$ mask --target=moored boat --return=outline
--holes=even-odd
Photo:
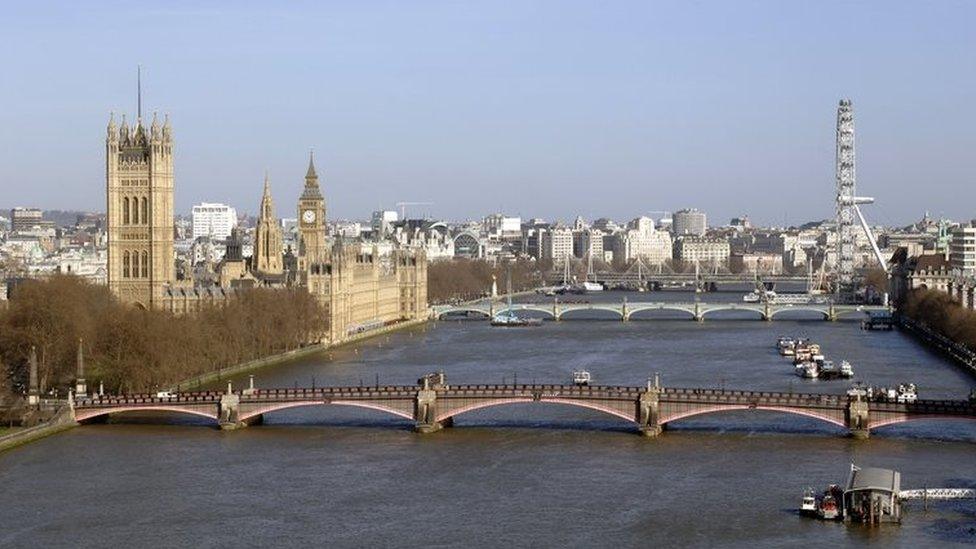
[[[817,516],[818,512],[818,505],[812,488],[808,488],[804,493],[801,501],[800,514],[806,516]]]

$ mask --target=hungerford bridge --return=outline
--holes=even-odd
[[[522,311],[539,313],[552,320],[561,320],[566,314],[578,311],[602,311],[617,315],[624,321],[630,320],[633,315],[646,311],[673,311],[685,313],[691,318],[700,322],[709,314],[724,311],[744,311],[754,313],[762,320],[773,320],[778,314],[790,311],[802,311],[815,313],[830,321],[836,320],[845,315],[863,314],[875,311],[891,311],[889,307],[878,305],[855,305],[826,303],[792,304],[730,302],[726,303],[686,302],[629,302],[625,299],[620,303],[561,303],[557,298],[550,303],[537,303],[515,304],[510,308],[503,303],[487,300],[477,303],[469,303],[458,305],[441,305],[432,307],[434,318],[439,319],[452,315],[458,315],[471,313],[489,318],[507,310],[515,312]]]
[[[417,385],[257,389],[252,386],[241,391],[233,391],[229,383],[226,392],[215,391],[180,393],[173,396],[132,395],[92,395],[71,400],[76,421],[84,423],[118,413],[155,411],[194,415],[208,418],[227,430],[259,422],[264,414],[291,408],[328,405],[359,407],[379,411],[414,422],[417,432],[430,433],[452,425],[455,417],[466,412],[502,405],[537,402],[566,405],[595,410],[634,424],[639,432],[649,436],[659,435],[668,423],[688,417],[733,410],[765,410],[805,416],[845,428],[855,437],[866,438],[871,429],[914,420],[935,419],[976,419],[976,400],[919,400],[913,403],[870,402],[846,395],[749,391],[706,388],[672,388],[649,382],[644,386],[586,386],[537,384],[473,385],[448,385],[442,372],[421,377]]]

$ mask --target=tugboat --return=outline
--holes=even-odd
[[[818,517],[824,520],[838,520],[842,517],[838,500],[837,494],[842,492],[837,485],[830,485],[821,498],[818,505],[817,513]]]

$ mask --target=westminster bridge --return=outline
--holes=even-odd
[[[223,429],[233,429],[260,422],[264,414],[297,407],[332,405],[371,409],[412,421],[419,432],[430,433],[452,425],[455,416],[475,410],[511,404],[537,402],[566,405],[594,410],[633,424],[640,433],[655,437],[671,422],[695,416],[733,410],[764,410],[804,416],[845,428],[857,438],[866,438],[872,429],[908,421],[932,419],[976,420],[976,400],[921,400],[911,403],[876,402],[846,395],[784,392],[768,392],[706,388],[672,388],[649,382],[644,386],[589,386],[544,384],[448,385],[442,372],[421,377],[417,385],[351,386],[257,389],[252,386],[236,392],[228,383],[228,390],[180,393],[168,396],[150,395],[90,395],[71,400],[75,420],[82,423],[94,421],[119,413],[152,411],[194,415],[210,419]]]
[[[562,320],[565,315],[579,311],[607,312],[617,316],[624,321],[629,321],[633,315],[646,311],[673,311],[687,314],[689,318],[701,322],[710,314],[722,311],[742,311],[752,313],[759,319],[770,321],[780,314],[790,311],[800,311],[818,314],[826,320],[836,320],[846,315],[867,314],[873,312],[891,311],[890,307],[879,305],[835,304],[831,302],[823,303],[796,304],[760,302],[754,303],[738,302],[629,302],[625,299],[619,303],[586,303],[560,302],[558,298],[549,303],[532,303],[514,304],[510,307],[504,303],[493,300],[483,300],[479,302],[456,305],[440,305],[432,307],[434,318],[439,319],[454,315],[473,314],[478,317],[489,318],[506,311],[517,312],[521,311],[538,313],[551,320]]]

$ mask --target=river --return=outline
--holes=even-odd
[[[0,455],[0,546],[158,546],[165,547],[376,546],[701,546],[776,547],[873,541],[900,548],[976,543],[976,502],[910,506],[901,525],[869,528],[805,519],[795,513],[804,488],[844,482],[850,463],[901,470],[904,487],[976,487],[976,422],[919,422],[877,429],[866,442],[845,437],[842,430],[808,418],[763,411],[728,412],[677,421],[655,440],[637,436],[629,424],[589,410],[536,403],[483,409],[457,417],[454,427],[432,435],[415,434],[409,422],[369,411],[338,407],[301,408],[268,414],[264,425],[226,433],[187,417],[119,418],[107,424],[85,426]],[[319,384],[412,383],[425,372],[444,369],[449,383],[568,382],[574,369],[589,369],[597,383],[637,385],[659,372],[663,385],[843,393],[848,382],[801,380],[772,347],[778,335],[808,336],[821,343],[829,359],[852,361],[858,379],[877,385],[916,381],[922,398],[965,398],[975,380],[902,333],[860,331],[857,320],[824,322],[802,313],[763,323],[747,313],[729,311],[699,323],[657,312],[633,321],[565,321],[528,329],[497,329],[478,321],[439,322],[257,372],[256,385],[267,387]],[[661,299],[660,294],[629,294],[629,301]],[[741,299],[734,294],[707,294],[703,299]],[[619,301],[622,295],[614,292],[593,299]],[[691,299],[688,294],[669,294],[666,299]]]

